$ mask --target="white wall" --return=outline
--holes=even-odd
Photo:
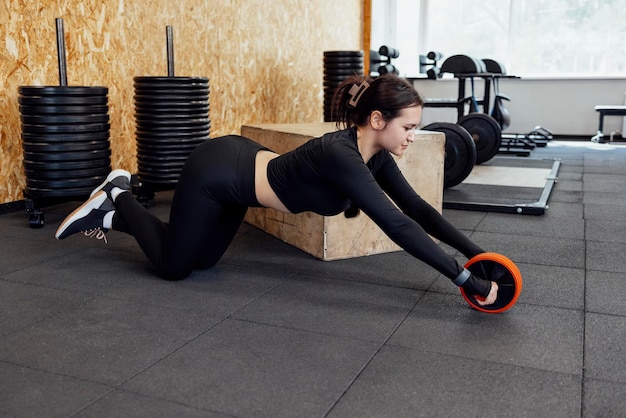
[[[509,96],[511,102],[504,102],[511,115],[511,125],[505,132],[520,133],[531,131],[536,125],[541,125],[556,135],[578,135],[593,136],[597,131],[599,115],[594,109],[594,105],[625,105],[626,79],[502,79],[500,83],[500,92]],[[457,98],[458,83],[455,78],[435,80],[415,79],[414,84],[418,92],[425,98]],[[424,108],[423,125],[439,121],[456,122],[456,109]],[[612,131],[623,131],[623,117],[604,116],[604,131],[606,136]],[[476,81],[476,97],[482,97],[483,83]],[[470,94],[470,84],[468,80],[465,94]]]

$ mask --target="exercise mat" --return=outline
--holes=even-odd
[[[495,157],[487,162],[476,166],[463,182],[454,187],[444,189],[443,196],[443,208],[532,215],[543,215],[548,208],[548,200],[553,187],[556,182],[561,161],[557,159],[544,159],[501,157]]]

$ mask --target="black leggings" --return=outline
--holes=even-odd
[[[191,153],[180,175],[172,201],[169,223],[165,223],[149,212],[129,193],[122,193],[116,198],[115,205],[117,210],[112,229],[132,234],[146,256],[162,277],[169,280],[179,280],[185,278],[195,269],[202,269],[214,266],[222,256],[232,241],[243,220],[248,207],[260,205],[256,199],[254,181],[255,157],[258,151],[266,148],[248,139],[235,135],[213,139],[201,144]]]

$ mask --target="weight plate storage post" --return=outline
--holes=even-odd
[[[18,91],[18,99],[20,114],[23,155],[23,164],[26,176],[26,187],[24,192],[30,227],[43,227],[43,214],[41,207],[49,203],[57,203],[62,200],[72,200],[84,198],[103,181],[110,171],[110,128],[108,110],[108,88],[101,86],[67,86],[66,60],[63,21],[60,17],[56,21],[57,52],[59,72],[59,86],[19,86]]]

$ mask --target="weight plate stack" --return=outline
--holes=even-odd
[[[356,74],[360,75],[364,74],[364,55],[363,51],[324,51],[324,76],[323,80],[324,100],[324,121],[328,122],[333,120],[332,114],[333,104],[333,96],[338,86],[347,78]]]
[[[209,139],[211,123],[209,117],[209,78],[166,76],[168,77],[134,77],[134,97],[138,167],[137,178],[143,183],[161,187],[175,185],[185,162],[192,150],[201,143]]]
[[[63,86],[21,86],[18,90],[18,99],[22,131],[21,134],[24,157],[23,164],[26,176],[26,195],[31,198],[56,198],[86,196],[101,183],[111,170],[110,157],[110,125],[108,111],[108,87]]]

